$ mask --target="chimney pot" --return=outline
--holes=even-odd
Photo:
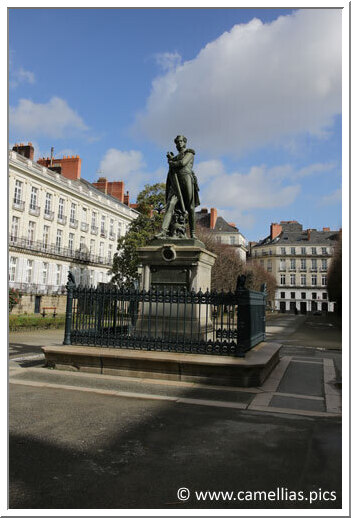
[[[210,211],[210,229],[214,229],[216,224],[217,216],[217,209],[215,208],[211,208]]]

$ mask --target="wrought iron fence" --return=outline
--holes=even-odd
[[[201,291],[197,292],[173,288],[157,288],[149,291],[124,288],[120,289],[113,285],[100,285],[96,288],[75,285],[73,276],[70,272],[67,287],[67,303],[64,345],[72,344],[127,349],[222,355],[244,356],[245,352],[265,339],[265,319],[266,293],[264,284],[261,292],[248,290],[242,285],[234,292]]]

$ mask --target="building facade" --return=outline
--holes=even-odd
[[[257,262],[275,277],[277,282],[277,287],[275,299],[275,309],[281,312],[299,312],[303,314],[315,311],[334,311],[334,302],[328,300],[327,285],[327,273],[332,258],[334,246],[338,237],[338,231],[330,231],[330,227],[326,227],[321,231],[310,229],[304,230],[301,224],[296,221],[282,221],[278,224],[272,222],[270,235],[256,244],[252,244],[250,251],[251,258]]]
[[[9,285],[20,290],[23,295],[20,310],[39,312],[43,302],[50,305],[49,297],[64,294],[69,269],[74,274],[77,283],[95,286],[100,282],[107,282],[110,278],[108,271],[111,267],[119,238],[125,234],[131,221],[139,214],[129,206],[129,195],[126,199],[123,190],[119,189],[119,198],[107,193],[107,188],[116,187],[124,182],[101,182],[97,187],[81,178],[81,160],[78,156],[59,159],[41,159],[34,161],[34,148],[29,144],[14,146],[9,155]],[[57,304],[62,306],[62,302],[56,298]]]
[[[208,208],[203,208],[199,211],[195,212],[195,216],[196,224],[208,230],[213,235],[217,242],[233,247],[236,251],[241,259],[241,260],[246,261],[248,250],[248,245],[246,239],[236,226],[235,223],[228,223],[222,217],[217,215],[217,209],[211,208],[209,213]]]

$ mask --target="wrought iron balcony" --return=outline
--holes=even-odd
[[[98,234],[98,227],[93,225],[91,225],[91,234],[96,235]]]
[[[286,272],[286,267],[280,267],[279,270],[279,272]]]
[[[109,236],[110,241],[111,240],[115,240],[116,238],[116,234],[114,233],[110,233]]]
[[[38,241],[34,241],[26,238],[14,236],[10,236],[9,241],[10,247],[33,251],[45,255],[51,255],[57,257],[67,258],[75,261],[105,265],[111,265],[112,261],[107,257],[92,254],[87,251],[74,250],[69,247],[65,247],[54,244],[47,244],[46,242]]]
[[[105,230],[103,229],[101,229],[100,234],[101,237],[106,237],[107,234]]]
[[[24,211],[25,203],[25,202],[18,199],[14,199],[13,202],[13,209],[20,211]]]
[[[70,218],[69,225],[72,228],[77,229],[78,227],[78,220],[73,218]]]
[[[44,219],[51,221],[53,221],[54,217],[54,213],[53,211],[45,210],[44,213]]]
[[[39,216],[40,214],[40,207],[34,205],[30,205],[29,208],[29,214],[36,216]]]
[[[87,232],[89,229],[89,224],[84,222],[81,222],[81,231]]]
[[[11,281],[9,281],[9,286],[14,289],[19,290],[24,294],[66,294],[66,289],[65,285],[51,285],[35,283],[22,283]]]
[[[317,267],[311,267],[310,270],[310,272],[317,272]]]
[[[67,223],[67,216],[65,216],[61,214],[62,215],[58,215],[57,220],[58,223],[64,225]]]

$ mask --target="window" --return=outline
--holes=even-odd
[[[46,193],[45,206],[44,214],[49,215],[51,214],[52,200],[52,194],[48,193]]]
[[[327,275],[323,274],[322,277],[322,286],[327,286]]]
[[[94,254],[95,252],[95,240],[92,239],[90,242],[90,254]]]
[[[48,268],[49,264],[44,262],[42,268],[41,276],[41,280],[42,284],[46,284],[47,282]]]
[[[114,231],[114,220],[112,219],[110,219],[110,226],[109,231],[110,235],[113,235]]]
[[[295,292],[291,292],[290,294],[290,298],[293,299],[297,298],[295,296]]]
[[[34,187],[32,187],[31,192],[30,205],[30,209],[35,210],[37,207],[38,193],[38,189]]]
[[[76,217],[76,204],[74,203],[71,204],[70,217],[70,221],[71,223],[75,223]]]
[[[60,285],[61,283],[61,277],[62,269],[62,265],[58,264],[56,266],[56,285]]]
[[[103,272],[99,272],[99,282],[103,282]]]
[[[301,284],[302,286],[306,286],[306,276],[307,275],[303,274],[301,276]]]
[[[9,278],[10,281],[15,281],[16,277],[17,262],[17,258],[12,256],[10,258]]]
[[[97,213],[96,212],[92,212],[92,218],[91,223],[92,227],[96,227],[97,220],[96,215],[97,217]]]
[[[64,200],[63,198],[59,198],[58,213],[58,218],[62,220],[64,215]]]
[[[280,295],[281,298],[284,299],[285,299],[285,292],[281,292]]]
[[[31,283],[32,281],[33,263],[33,260],[31,260],[27,259],[26,274],[26,281],[27,283]]]
[[[323,292],[322,294],[322,298],[323,300],[327,300],[328,299],[328,295],[327,292]]]
[[[305,300],[306,298],[306,292],[301,292],[301,299]]]
[[[11,232],[11,240],[15,242],[16,241],[17,241],[19,230],[19,218],[15,216],[14,215],[12,219]]]
[[[290,268],[291,270],[295,270],[296,268],[296,261],[295,259],[291,259],[290,262]]]
[[[290,285],[295,286],[296,284],[296,276],[295,274],[291,274],[290,277]]]
[[[286,249],[287,248],[283,247],[281,249],[281,255],[286,255]]]
[[[305,247],[301,247],[301,255],[306,255],[306,248]]]
[[[327,259],[322,259],[322,271],[326,271],[327,269]]]
[[[280,275],[280,285],[285,285],[286,283],[286,276],[284,275]]]
[[[68,247],[71,252],[73,251],[74,245],[74,235],[73,233],[69,233]]]
[[[101,217],[101,234],[105,234],[105,225],[106,217],[107,216],[103,215]]]
[[[216,239],[217,242],[220,243],[221,243],[221,236],[217,236]],[[118,229],[118,237],[120,237],[120,229]]]
[[[323,255],[327,255],[327,248],[326,247],[322,247],[322,253]]]
[[[311,249],[312,255],[316,255],[317,253],[316,247],[312,247],[312,251]]]
[[[104,255],[104,243],[102,242],[100,242],[99,249],[99,255],[102,259]]]
[[[110,244],[108,248],[108,261],[111,262],[112,262],[112,244]]]
[[[62,242],[62,230],[58,229],[57,231],[56,240],[56,245],[57,251],[59,251],[61,250]]]
[[[87,221],[87,208],[83,207],[82,210],[82,222],[86,223]]]
[[[272,272],[272,260],[270,259],[268,259],[267,264],[267,271]]]
[[[295,255],[296,253],[296,248],[295,247],[291,247],[291,255]]]
[[[286,263],[285,259],[281,259],[280,262],[280,271],[285,271],[286,269]]]
[[[230,236],[230,245],[235,245],[235,236]]]
[[[122,223],[120,222],[118,222],[118,240],[121,237],[122,233]],[[220,237],[219,239],[219,243],[221,241]]]
[[[316,292],[312,292],[312,299],[315,300],[317,299],[317,293]]]
[[[15,184],[14,199],[14,203],[16,204],[20,204],[22,200],[22,190],[23,184],[21,181],[17,180],[16,180]]]
[[[84,252],[85,250],[85,238],[86,237],[82,236],[80,238],[80,252]]]
[[[35,232],[35,222],[31,221],[29,221],[28,228],[28,244],[31,245],[33,244]]]
[[[263,269],[264,265],[264,261],[262,258],[260,261],[260,265]]]
[[[318,270],[317,269],[317,261],[316,259],[312,259],[311,262],[311,269],[314,271]]]
[[[312,275],[311,278],[311,282],[312,286],[317,286],[317,275]]]
[[[45,250],[48,246],[49,236],[49,226],[45,225],[44,224],[43,231],[43,246]]]

